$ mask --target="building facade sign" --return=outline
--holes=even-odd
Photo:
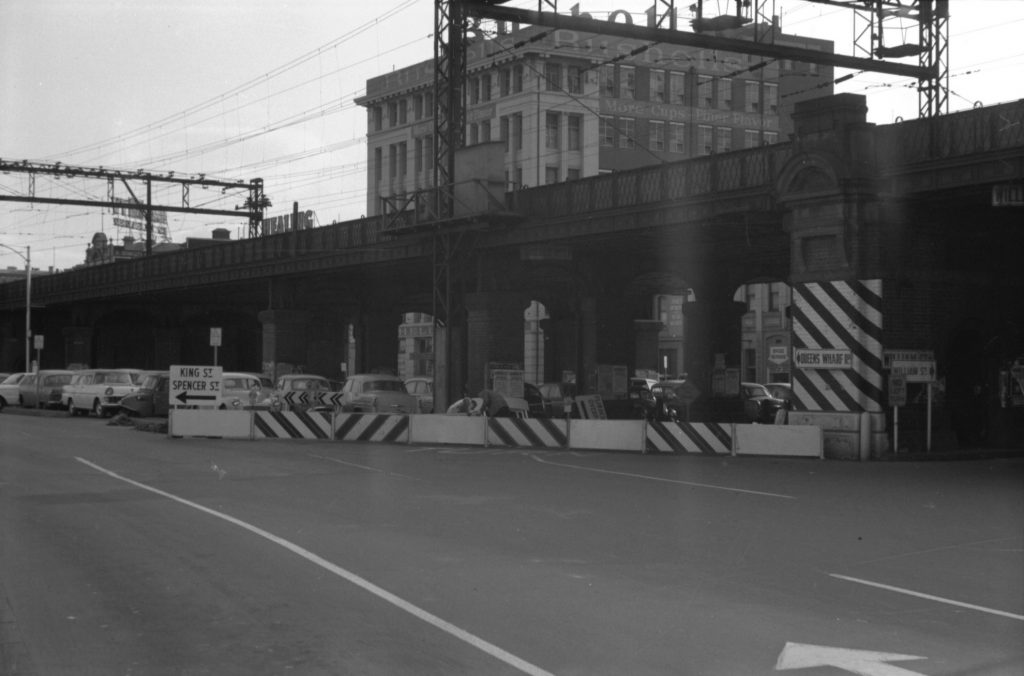
[[[124,206],[112,206],[113,223],[116,228],[122,228],[144,232],[146,231],[146,210],[139,207],[138,203],[133,200],[115,197],[111,200]],[[152,209],[152,225],[154,236],[161,241],[167,241],[169,238],[167,225],[168,221],[166,211]]]
[[[262,234],[265,235],[275,234],[292,230],[301,230],[313,228],[316,221],[315,213],[312,209],[298,214],[297,225],[293,227],[291,213],[279,216],[264,218],[261,223]]]

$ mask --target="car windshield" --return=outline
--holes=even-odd
[[[164,376],[158,375],[149,375],[151,376],[146,376],[142,383],[142,388],[147,389],[157,389],[160,382],[160,379]]]
[[[110,372],[105,373],[96,373],[94,380],[94,384],[133,384],[133,383],[130,373]]]
[[[71,379],[71,374],[59,374],[57,375],[51,375],[44,378],[43,385],[61,385],[68,384]]]
[[[407,391],[403,382],[396,380],[377,380],[375,381],[367,381],[364,387],[364,391],[393,391],[406,393]]]
[[[318,379],[296,379],[291,382],[291,389],[296,390],[324,390],[329,389],[326,382]]]
[[[24,378],[24,374],[13,374],[4,379],[1,384],[7,385],[12,384],[16,384],[20,382]]]

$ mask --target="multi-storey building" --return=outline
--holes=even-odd
[[[466,94],[466,145],[499,141],[504,147],[504,172],[509,189],[546,184],[656,163],[768,144],[787,139],[792,128],[789,113],[796,101],[832,93],[832,68],[720,51],[633,41],[617,37],[530,26],[472,42],[468,48]],[[434,148],[434,62],[426,61],[368,80],[365,95],[356,101],[368,109],[367,214],[380,214],[383,198],[432,187]],[[832,51],[831,41],[786,35],[776,28],[776,43]],[[739,38],[750,33],[749,27],[724,34]]]
[[[530,26],[475,40],[468,46],[465,144],[502,143],[505,183],[509,191],[658,163],[787,141],[793,128],[790,114],[797,101],[832,94],[833,67],[703,49],[635,41],[618,37]],[[434,62],[426,61],[368,80],[365,96],[356,101],[368,109],[367,215],[383,214],[383,199],[433,187],[434,135]],[[655,298],[654,316],[665,324],[659,338],[659,369],[673,376],[684,358],[682,305],[688,297],[662,295]],[[768,379],[769,347],[782,334],[767,322],[744,320],[744,375]],[[832,52],[831,41],[787,35],[774,25],[774,43]],[[524,353],[531,356],[530,345],[537,342],[538,324],[525,317]],[[729,37],[754,37],[751,26],[721,33]],[[765,286],[757,294],[769,298],[774,286]],[[543,367],[527,358],[534,372]]]

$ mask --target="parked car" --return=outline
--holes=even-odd
[[[524,398],[527,403],[528,413],[529,417],[546,417],[543,397],[538,387],[532,383],[524,382]]]
[[[575,383],[559,382],[546,382],[537,387],[541,397],[545,417],[552,417],[563,418],[565,414],[565,402],[567,398],[574,399],[577,394],[577,387]],[[574,418],[577,414],[573,405],[571,414]]]
[[[775,382],[777,383],[767,383],[765,386],[771,396],[789,402],[791,408],[795,399],[795,395],[791,383]]]
[[[19,372],[10,374],[0,382],[0,412],[5,406],[19,403],[18,394],[18,386],[21,380],[28,374],[24,372]]]
[[[743,402],[744,413],[750,422],[769,424],[780,422],[785,419],[785,413],[790,408],[788,401],[773,397],[766,386],[758,383],[743,382],[739,385]]]
[[[259,405],[266,400],[271,392],[264,390],[264,385],[260,375],[241,372],[223,372],[221,383],[221,400],[220,409],[244,409]]]
[[[274,410],[330,410],[331,406],[319,404],[321,393],[332,391],[332,386],[330,381],[322,376],[311,374],[289,374],[279,376],[269,397],[262,402],[261,406],[267,406]],[[312,395],[316,402],[309,401],[307,395]],[[307,398],[306,403],[302,402],[302,398]]]
[[[70,380],[73,372],[66,370],[40,370],[39,372],[26,375],[19,383],[18,389],[20,406],[28,408],[56,408],[61,406],[61,397],[63,388]]]
[[[398,376],[382,374],[359,374],[348,377],[342,389],[341,410],[348,412],[364,412],[414,414],[419,412],[419,400],[407,391],[404,382]]]
[[[99,417],[105,417],[119,410],[121,399],[137,390],[136,380],[142,372],[140,369],[88,369],[78,372],[74,384],[69,383],[65,394],[69,415],[88,415],[90,411]]]
[[[662,421],[677,422],[687,420],[686,401],[686,388],[693,389],[686,384],[686,380],[667,380],[661,381],[651,387],[656,406],[653,418]]]
[[[419,413],[432,413],[434,406],[433,378],[428,376],[417,376],[409,378],[404,381],[407,391],[419,400]]]
[[[124,396],[120,402],[120,410],[128,415],[140,417],[167,417],[170,408],[169,393],[169,372],[148,372],[142,375],[141,382],[136,392]]]

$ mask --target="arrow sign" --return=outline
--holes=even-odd
[[[823,666],[830,666],[863,676],[923,676],[920,672],[912,671],[888,664],[895,661],[927,659],[919,656],[831,647],[787,642],[777,661],[775,671],[799,669]]]
[[[185,391],[182,391],[174,397],[183,404],[198,402],[214,402],[218,399],[218,395],[201,395],[191,394]]]

